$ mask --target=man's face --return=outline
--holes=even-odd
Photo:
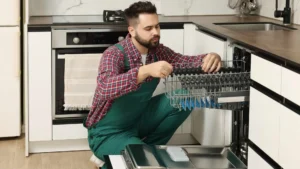
[[[147,48],[153,48],[159,45],[160,35],[160,29],[159,25],[158,16],[157,14],[140,14],[139,17],[137,24],[133,29],[132,34],[133,36],[136,40],[138,42],[143,46]]]

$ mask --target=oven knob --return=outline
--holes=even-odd
[[[77,44],[79,43],[80,39],[78,37],[74,37],[73,40],[74,43]]]
[[[121,41],[125,38],[123,36],[119,36],[118,39],[118,41]]]

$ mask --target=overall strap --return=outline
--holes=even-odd
[[[156,54],[154,56],[154,61],[157,62],[158,60]]]
[[[124,66],[127,67],[127,66],[130,67],[129,60],[125,52],[123,47],[119,44],[115,44],[116,47],[123,53],[124,57]]]

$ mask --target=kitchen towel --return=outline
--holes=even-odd
[[[64,111],[81,110],[90,110],[92,104],[93,98],[97,83],[98,65],[103,54],[67,54],[58,56],[59,59],[65,59],[64,85]]]

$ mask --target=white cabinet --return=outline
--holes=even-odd
[[[226,41],[210,35],[200,30],[196,30],[196,34],[195,38],[197,39],[196,43],[194,45],[199,53],[208,53],[212,52],[216,53],[221,56],[222,61],[226,60]]]
[[[283,106],[282,105],[280,116],[280,129],[279,156],[279,163],[283,169],[294,169],[299,168],[299,162],[300,156],[299,158],[300,144],[300,118],[299,111],[297,115],[297,113]]]
[[[160,32],[161,37],[160,39],[160,43],[168,47],[174,51],[175,52],[183,54],[183,41],[184,33],[183,29],[161,29]],[[156,90],[154,91],[153,96],[160,94],[165,92],[164,79],[161,79]],[[182,133],[183,127],[182,127],[186,122],[178,128],[176,132],[177,133]],[[176,35],[176,40],[174,40],[174,38]]]
[[[183,53],[183,29],[161,29],[161,36],[160,43],[168,47],[174,51],[178,53]],[[161,79],[159,84],[156,90],[154,91],[153,96],[155,96],[157,95],[165,92],[164,79]],[[176,35],[176,40],[174,40],[174,35]]]
[[[192,134],[197,141],[203,145],[222,146],[226,146],[230,144],[230,139],[226,137],[231,131],[231,118],[232,116],[231,111],[227,110],[210,109],[195,109],[192,113],[191,117],[192,121]],[[227,42],[223,39],[208,34],[202,31],[198,30],[196,26],[191,24],[185,24],[184,27],[184,53],[187,55],[196,55],[208,53],[213,52],[219,54],[222,60],[226,60],[226,48]]]
[[[184,54],[189,55],[195,55],[208,53],[213,52],[219,54],[222,60],[226,60],[227,56],[226,58],[227,41],[218,37],[213,36],[206,33],[202,31],[197,29],[197,27],[193,24],[185,24],[184,27]]]
[[[29,100],[28,102],[29,108],[28,112],[29,122],[29,141],[47,141],[52,140],[52,127],[51,88],[51,32],[29,32],[28,35],[28,86],[29,90],[28,95]]]
[[[1,51],[0,58],[0,64],[1,62],[0,71],[1,82],[0,89],[0,103],[1,107],[0,112],[0,137],[4,137],[19,136],[21,132],[21,107],[20,102],[21,104],[20,89],[20,31],[18,27],[0,27],[0,53]]]
[[[278,94],[281,94],[281,74],[282,70],[281,66],[271,62],[256,55],[252,54],[251,57],[251,79],[268,88]]]
[[[282,92],[282,96],[283,96],[296,104],[298,104],[300,107],[300,74],[285,68],[282,68],[282,86],[281,88]]]
[[[0,0],[0,20],[0,26],[15,26],[20,25],[20,0]]]
[[[251,87],[250,90],[250,96],[249,119],[249,139],[253,142],[259,147],[275,161],[278,162],[279,156],[278,158],[279,148],[279,137],[280,139],[279,132],[279,116],[281,109],[281,104],[278,103],[264,94],[257,90]]]
[[[254,151],[249,146],[248,148],[248,164],[247,168],[250,169],[273,169],[273,167],[271,166],[261,157]]]
[[[183,53],[183,46],[184,30],[182,29],[161,29],[160,32],[161,35],[160,42],[162,44],[165,46],[169,47],[169,48],[178,53],[184,54]]]
[[[62,124],[60,125],[53,125],[53,140],[60,140],[77,139],[86,139],[88,135],[87,129],[81,124]]]

